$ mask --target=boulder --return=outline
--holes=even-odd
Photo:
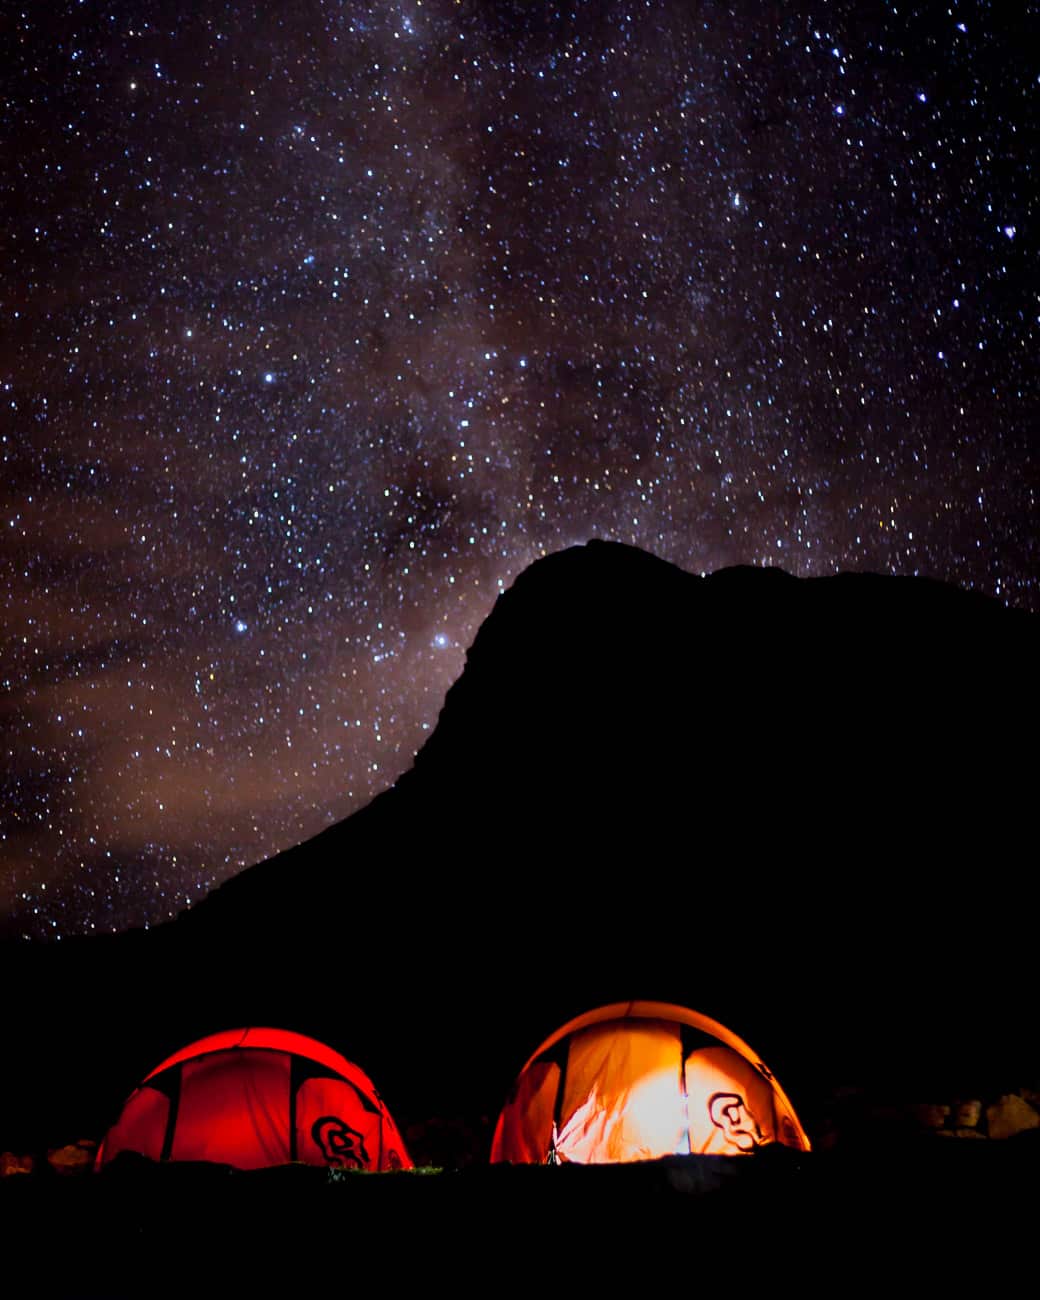
[[[951,1108],[947,1104],[929,1103],[921,1103],[913,1106],[911,1112],[916,1123],[919,1127],[938,1130],[943,1128]]]
[[[77,1175],[89,1172],[93,1166],[97,1144],[91,1140],[82,1140],[75,1143],[49,1150],[47,1154],[47,1162],[58,1175]]]
[[[0,1155],[0,1178],[16,1175],[32,1173],[34,1164],[33,1157],[29,1155],[18,1155],[8,1151],[3,1151]]]
[[[1029,1130],[1040,1128],[1040,1114],[1022,1097],[1017,1094],[1006,1094],[986,1108],[987,1127],[990,1138],[1008,1138]]]

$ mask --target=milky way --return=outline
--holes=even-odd
[[[313,3],[95,3],[35,4],[4,20],[5,77],[0,119],[5,254],[0,271],[4,775],[1,911],[11,931],[37,939],[162,921],[240,869],[347,816],[409,767],[498,592],[538,556],[596,535],[634,543],[696,573],[742,562],[816,576],[846,569],[933,576],[1037,610],[1038,306],[1035,239],[1038,6],[706,3]]]

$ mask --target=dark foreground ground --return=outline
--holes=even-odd
[[[684,1157],[627,1166],[489,1167],[387,1174],[348,1173],[293,1166],[245,1174],[217,1166],[153,1165],[131,1157],[102,1174],[75,1178],[17,1177],[0,1181],[6,1295],[121,1296],[244,1294],[345,1294],[362,1286],[392,1293],[512,1294],[517,1290],[696,1295],[721,1287],[732,1294],[796,1287],[801,1294],[855,1294],[880,1287],[1003,1296],[1034,1293],[1040,1224],[1040,1139],[1028,1134],[1005,1142],[923,1141],[898,1147],[804,1154],[774,1147],[747,1159]]]

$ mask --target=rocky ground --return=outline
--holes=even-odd
[[[710,1282],[746,1288],[795,1282],[813,1294],[878,1285],[979,1286],[999,1295],[1033,1264],[1040,1159],[1040,1095],[1026,1088],[999,1097],[893,1104],[849,1088],[834,1096],[819,1122],[810,1154],[771,1147],[748,1159],[679,1157],[632,1166],[547,1168],[488,1166],[488,1124],[457,1118],[409,1126],[408,1141],[422,1168],[410,1173],[370,1175],[295,1166],[245,1173],[219,1166],[167,1165],[124,1157],[103,1174],[91,1173],[94,1140],[85,1139],[40,1153],[5,1152],[0,1158],[0,1220],[4,1225],[7,1294],[90,1296],[221,1293],[230,1285],[259,1287],[264,1294],[285,1287],[374,1284],[397,1291],[447,1285],[468,1295],[524,1285],[646,1290]]]
[[[482,1295],[520,1291],[633,1294],[723,1286],[736,1294],[797,1286],[799,1294],[853,1294],[882,1285],[1007,1295],[1032,1286],[1039,1143],[1020,1137],[1001,1142],[905,1142],[849,1152],[794,1153],[778,1147],[750,1159],[679,1157],[629,1166],[491,1167],[370,1175],[293,1166],[242,1174],[219,1167],[140,1165],[130,1158],[95,1177],[7,1178],[0,1187],[0,1211],[4,1228],[6,1295],[104,1296],[266,1294],[375,1286],[390,1293],[427,1291]]]

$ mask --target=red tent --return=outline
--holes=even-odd
[[[206,1037],[175,1053],[152,1071],[132,1093],[98,1151],[97,1169],[127,1150],[158,1160],[209,1161],[249,1170],[289,1162],[376,1171],[413,1167],[401,1135],[369,1078],[343,1056],[311,1038],[284,1029],[254,1028],[225,1031]]]
[[[535,1163],[619,1163],[679,1154],[742,1155],[773,1142],[808,1151],[810,1143],[789,1101],[775,1077],[746,1043],[718,1022],[685,1008],[657,1002],[632,1002],[609,1005],[576,1018],[548,1038],[525,1064],[498,1121],[491,1151],[492,1162]]]

